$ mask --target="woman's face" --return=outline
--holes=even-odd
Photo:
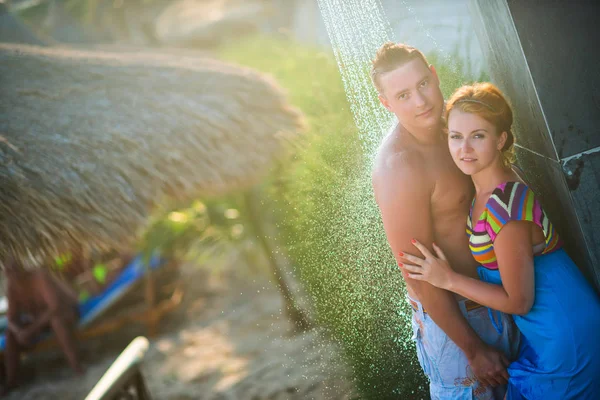
[[[502,149],[507,136],[505,132],[499,135],[495,126],[477,114],[467,113],[457,109],[453,109],[448,116],[448,137],[449,149],[453,159],[456,164],[462,172],[468,175],[473,175],[499,162],[502,162],[500,149]]]

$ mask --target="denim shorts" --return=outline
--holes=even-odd
[[[506,391],[506,386],[493,388],[489,387],[482,387],[472,372],[466,357],[463,352],[429,316],[423,309],[421,303],[413,299],[408,298],[413,305],[413,316],[412,320],[413,334],[413,339],[416,343],[417,354],[420,365],[430,381],[430,393],[432,400],[476,399],[480,400],[497,399],[502,400]],[[492,323],[488,309],[482,306],[468,311],[465,304],[467,299],[458,300],[459,307],[471,326],[484,342],[497,349],[503,351],[509,360],[515,359],[518,353],[519,333],[510,315],[496,312],[496,322]]]

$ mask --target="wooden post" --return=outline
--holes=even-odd
[[[257,186],[244,193],[245,206],[251,226],[268,261],[275,281],[283,297],[286,307],[286,311],[288,316],[297,328],[301,330],[307,330],[312,326],[307,313],[295,302],[293,294],[286,281],[281,267],[278,263],[274,255],[274,251],[267,237],[266,229],[264,221],[264,215],[261,216],[260,206],[257,198],[259,194]]]
[[[156,310],[156,291],[155,276],[149,265],[146,265],[147,271],[146,270],[145,291],[145,298],[148,315],[146,322],[147,328],[147,332],[149,337],[154,337],[157,332],[157,327],[159,316]]]

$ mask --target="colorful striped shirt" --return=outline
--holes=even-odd
[[[467,234],[469,238],[469,246],[476,261],[483,266],[489,269],[497,269],[498,265],[493,244],[502,227],[510,221],[530,221],[542,228],[545,238],[545,247],[540,254],[546,254],[557,250],[562,246],[562,242],[534,193],[528,186],[520,182],[505,182],[498,186],[493,192],[486,204],[485,208],[480,217],[476,222],[474,228],[472,222],[472,216],[474,201],[467,222]]]

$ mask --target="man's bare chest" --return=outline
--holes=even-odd
[[[453,164],[447,165],[434,171],[435,186],[432,195],[432,206],[435,213],[455,213],[463,215],[469,208],[474,192],[470,177],[465,175]]]

